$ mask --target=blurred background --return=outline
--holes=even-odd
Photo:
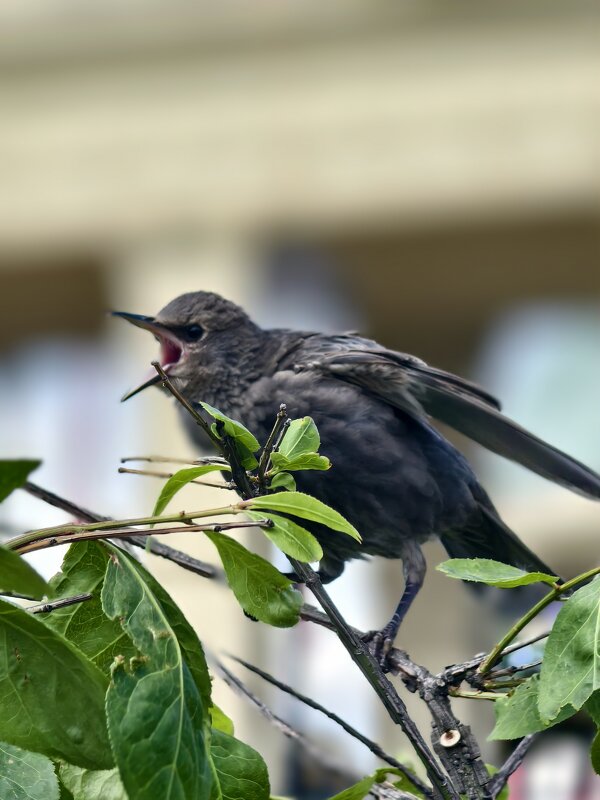
[[[598,470],[600,465],[600,7],[586,0],[509,0],[500,4],[342,1],[199,4],[182,0],[91,4],[59,0],[5,0],[0,7],[0,456],[43,458],[37,482],[103,514],[133,516],[149,512],[161,484],[150,478],[116,474],[120,457],[156,453],[194,458],[169,400],[153,389],[120,406],[119,397],[141,379],[156,351],[152,339],[104,314],[110,308],[153,314],[181,291],[216,290],[243,305],[260,324],[326,330],[358,329],[384,343],[482,383],[502,399],[507,414]],[[303,624],[291,631],[271,630],[246,620],[225,590],[152,558],[149,564],[180,603],[211,650],[242,654],[322,702],[396,755],[410,758],[409,746],[384,717],[333,637]],[[506,521],[546,560],[568,578],[597,559],[600,507],[461,441]],[[274,791],[302,800],[324,798],[377,765],[372,756],[328,722],[239,671],[255,691],[344,770],[326,770],[287,741],[217,680],[216,699],[236,720],[237,734],[260,748],[269,763]],[[429,578],[401,633],[400,643],[416,660],[436,669],[487,649],[518,612],[519,599],[491,594],[481,599],[433,571],[444,552],[431,544]],[[577,722],[547,735],[513,782],[513,800],[589,800],[600,796],[585,753],[591,733]],[[378,561],[350,565],[331,591],[349,620],[365,630],[386,621],[402,587],[400,563]],[[3,534],[62,521],[65,516],[18,492],[0,510]],[[457,713],[473,724],[482,742],[493,721],[489,706],[461,701]],[[189,487],[178,508],[221,503],[222,491]],[[36,566],[48,576],[58,568],[62,554],[52,551],[35,556]],[[173,543],[214,562],[209,546],[188,536]],[[506,751],[486,744],[486,760],[499,764]],[[412,697],[407,698],[426,734],[429,722]],[[258,533],[246,538],[258,548]]]

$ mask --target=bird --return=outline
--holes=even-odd
[[[340,577],[349,559],[377,556],[402,560],[404,583],[399,603],[386,626],[370,634],[377,652],[384,658],[425,579],[426,564],[421,545],[437,536],[451,558],[486,558],[531,571],[556,575],[504,522],[464,456],[432,424],[437,420],[493,451],[562,486],[594,500],[600,499],[600,476],[585,465],[532,434],[503,414],[498,400],[476,384],[430,365],[415,356],[388,349],[375,341],[353,333],[329,334],[291,329],[264,329],[253,322],[242,307],[210,291],[197,291],[179,295],[153,317],[117,311],[112,314],[152,333],[160,344],[160,363],[176,388],[192,405],[203,401],[243,424],[264,443],[280,404],[285,404],[291,418],[311,416],[320,432],[322,450],[333,464],[327,472],[295,472],[298,488],[338,510],[361,533],[362,542],[314,523],[306,524],[324,549],[318,572],[324,584]],[[206,446],[205,435],[181,407],[190,436],[201,446]],[[123,397],[124,401],[162,379],[155,374]]]

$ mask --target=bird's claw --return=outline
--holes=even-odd
[[[394,640],[393,636],[390,636],[388,631],[385,629],[370,631],[361,636],[363,642],[368,645],[369,650],[371,654],[378,663],[383,672],[387,673],[391,671],[391,667],[388,662],[388,655],[393,646]]]

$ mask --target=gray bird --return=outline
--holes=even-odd
[[[190,402],[205,401],[248,427],[264,443],[280,403],[286,403],[290,417],[312,416],[321,434],[322,449],[334,466],[327,472],[296,472],[298,489],[316,497],[340,511],[361,533],[362,543],[317,525],[309,525],[325,552],[318,571],[325,583],[341,575],[346,561],[366,554],[402,559],[405,583],[402,597],[390,622],[376,635],[378,646],[387,648],[396,635],[402,620],[423,583],[426,565],[420,545],[437,535],[451,557],[490,558],[529,570],[555,574],[504,523],[463,455],[429,423],[433,417],[490,449],[571,490],[594,499],[600,499],[600,475],[502,416],[498,401],[477,386],[455,375],[433,368],[414,356],[392,351],[371,340],[351,334],[333,335],[283,329],[265,330],[254,324],[242,308],[212,292],[193,292],[174,299],[153,318],[116,311],[116,315],[153,333],[160,344],[160,361],[174,384]],[[203,433],[183,411],[191,436],[204,446]],[[122,399],[159,382],[157,374]]]

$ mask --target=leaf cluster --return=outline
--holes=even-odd
[[[37,614],[0,598],[0,692],[4,702],[0,721],[0,794],[12,800],[60,800],[155,800],[268,800],[271,794],[265,762],[253,748],[235,738],[232,721],[212,702],[211,680],[200,640],[168,593],[133,557],[107,541],[79,541],[70,546],[60,572],[47,584],[16,551],[0,546],[0,593],[40,600],[86,595],[89,600]],[[296,520],[309,519],[358,539],[358,533],[341,515],[315,499],[295,491],[280,493],[287,474],[296,469],[327,469],[328,460],[318,454],[319,436],[310,418],[291,422],[272,457],[266,476],[268,495],[251,498],[227,509],[256,521],[263,533],[285,553],[307,563],[322,558],[321,544]],[[272,625],[284,627],[296,624],[303,599],[292,583],[268,562],[213,525],[204,531],[216,549],[233,592],[246,614]],[[258,467],[259,442],[244,427],[207,405],[203,408],[214,417],[213,434],[228,436],[249,475]],[[230,468],[221,462],[181,470],[165,483],[156,502],[151,525],[158,524],[165,509],[182,487],[204,474]],[[22,485],[39,462],[31,461],[0,461],[0,499]]]
[[[503,692],[501,683],[495,698],[496,724],[489,738],[493,740],[511,740],[545,730],[579,713],[587,715],[598,729],[591,750],[592,765],[600,775],[600,567],[574,579],[563,587],[557,583],[558,577],[538,572],[530,573],[502,563],[485,559],[451,559],[439,565],[438,569],[450,577],[483,583],[502,588],[513,588],[534,583],[542,583],[553,587],[553,591],[537,605],[540,610],[552,601],[561,598],[566,590],[580,586],[570,597],[566,594],[547,640],[539,672],[515,681],[516,685]],[[535,615],[529,612],[523,620],[524,624]],[[514,630],[515,634],[523,627],[518,623]],[[493,681],[487,688],[494,691]]]

